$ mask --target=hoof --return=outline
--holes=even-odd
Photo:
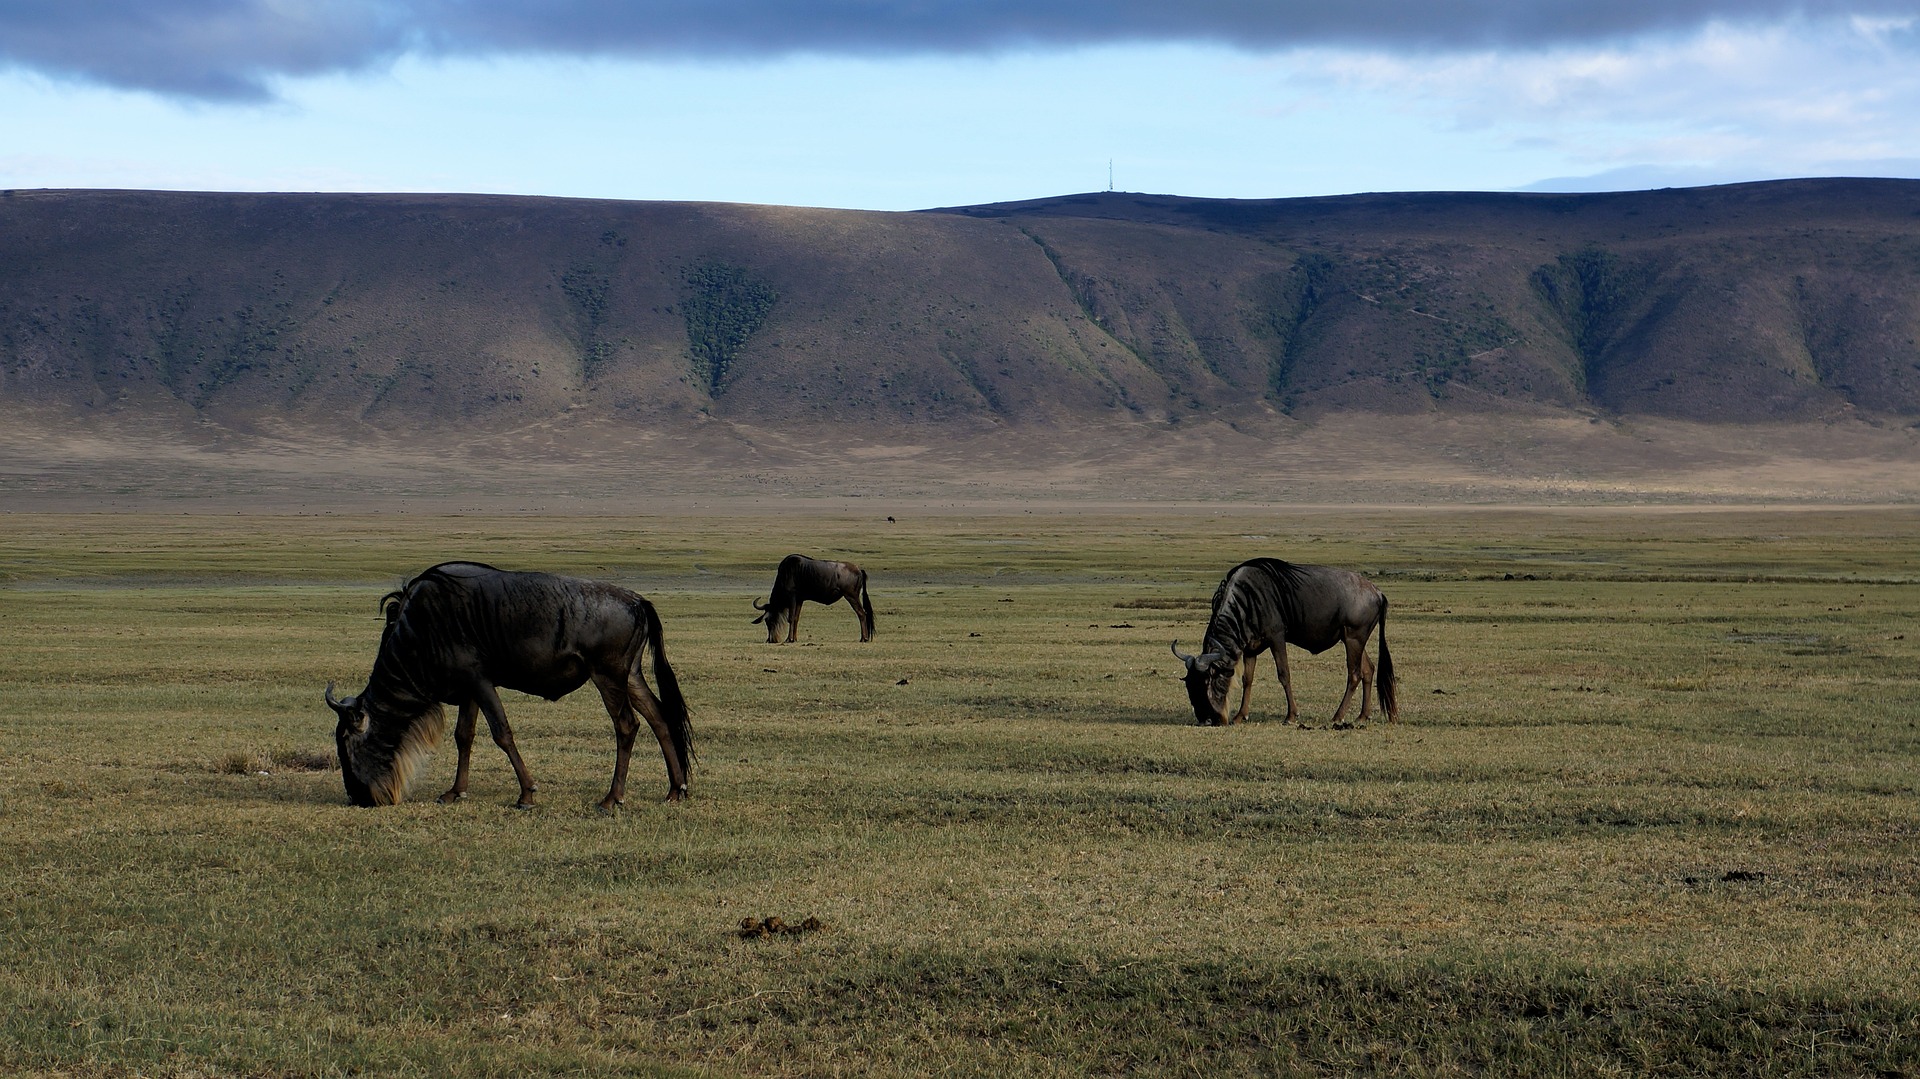
[[[521,800],[515,804],[513,808],[518,811],[529,811],[536,808],[536,803],[526,800]]]
[[[687,789],[683,788],[671,789],[663,800],[668,803],[687,801],[689,796]]]
[[[439,804],[452,804],[463,799],[465,795],[465,791],[458,791],[450,790],[440,796],[437,800]]]

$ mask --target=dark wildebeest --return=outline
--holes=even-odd
[[[778,643],[781,624],[786,624],[786,643],[794,643],[802,604],[807,601],[830,605],[844,598],[859,617],[862,643],[871,641],[874,635],[874,616],[867,590],[867,572],[849,562],[816,559],[791,553],[779,564],[769,601],[764,604],[754,600],[753,606],[762,613],[753,623],[766,623],[768,643]]]
[[[362,807],[401,802],[416,770],[438,742],[444,727],[443,703],[459,706],[455,735],[459,756],[454,784],[439,800],[450,803],[466,794],[476,714],[485,713],[494,742],[508,755],[521,787],[517,808],[530,808],[535,787],[518,752],[496,688],[503,687],[556,700],[592,680],[612,719],[618,745],[611,789],[599,805],[604,811],[623,803],[631,749],[642,715],[657,737],[667,764],[670,801],[687,797],[692,737],[686,705],[664,651],[661,622],[651,602],[615,585],[538,573],[505,571],[473,562],[449,562],[430,568],[381,600],[387,621],[370,678],[361,694],[336,701],[330,682],[324,698],[339,716],[335,739],[349,802]],[[651,647],[658,698],[641,677],[643,652]]]
[[[1200,656],[1182,654],[1173,641],[1173,652],[1186,666],[1185,682],[1198,722],[1204,725],[1236,723],[1247,716],[1258,653],[1272,649],[1287,703],[1287,722],[1297,722],[1298,713],[1290,681],[1286,645],[1294,645],[1316,655],[1339,643],[1345,643],[1348,675],[1346,691],[1331,722],[1340,724],[1357,686],[1362,689],[1359,722],[1367,721],[1376,672],[1364,648],[1376,625],[1380,631],[1378,677],[1379,700],[1390,722],[1397,719],[1395,681],[1385,630],[1388,601],[1375,584],[1359,574],[1333,567],[1294,564],[1266,557],[1243,562],[1228,573],[1213,595],[1211,616]],[[1242,678],[1242,696],[1237,713],[1227,718],[1227,695],[1236,670]]]

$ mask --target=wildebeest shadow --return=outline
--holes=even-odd
[[[345,790],[337,772],[330,775],[323,773],[293,773],[288,775],[246,776],[211,776],[200,789],[208,799],[222,804],[344,806],[348,804]]]
[[[1066,722],[1088,724],[1114,724],[1148,726],[1183,726],[1216,729],[1213,725],[1198,724],[1191,711],[1183,708],[1138,708],[1106,711],[1085,710],[1063,718]],[[1378,722],[1372,719],[1365,723],[1346,721],[1336,725],[1327,722],[1328,717],[1306,718],[1300,723],[1289,723],[1281,715],[1265,716],[1254,714],[1232,726],[1239,727],[1261,727],[1308,732],[1322,732],[1366,730]]]
[[[1150,726],[1185,726],[1212,729],[1214,725],[1197,723],[1190,710],[1169,708],[1155,709],[1142,708],[1102,712],[1089,712],[1071,717],[1071,721],[1085,723],[1111,723]],[[1300,724],[1287,723],[1281,716],[1266,717],[1251,715],[1233,727],[1266,727],[1291,730],[1304,730],[1363,729],[1371,724],[1344,723],[1336,728],[1324,722],[1316,723],[1310,721]]]

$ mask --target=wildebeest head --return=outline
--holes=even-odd
[[[1183,663],[1186,669],[1184,682],[1199,725],[1223,725],[1227,717],[1227,697],[1236,664],[1225,653],[1215,652],[1192,655],[1182,653],[1177,649],[1177,638],[1170,646],[1173,652]]]
[[[779,636],[786,614],[785,609],[755,600],[753,604],[755,609],[762,612],[751,624],[765,624],[767,628],[767,643],[779,643]]]
[[[366,739],[369,721],[365,706],[357,695],[337,700],[333,695],[333,683],[329,682],[325,692],[325,702],[337,713],[336,747],[349,804],[368,808],[376,804],[370,784],[359,776],[355,763],[355,751]]]

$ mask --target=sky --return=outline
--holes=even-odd
[[[0,188],[475,192],[647,200],[693,200],[884,210],[976,204],[1110,189],[1217,198],[1270,198],[1410,190],[1623,190],[1809,176],[1920,176],[1920,0],[541,0],[0,0]]]

